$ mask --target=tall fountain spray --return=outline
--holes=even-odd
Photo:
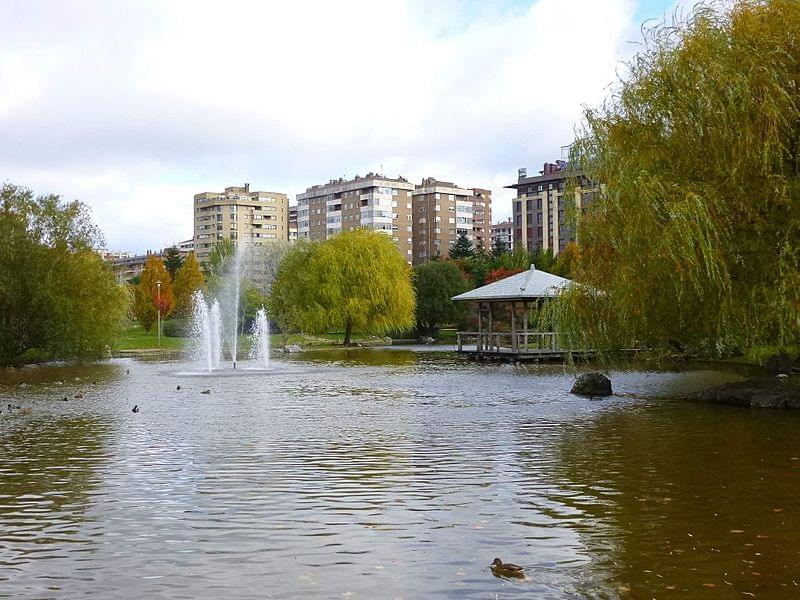
[[[193,295],[193,311],[191,325],[192,335],[194,342],[192,353],[194,360],[200,363],[206,370],[210,371],[221,366],[221,350],[219,304],[215,301],[210,310],[201,291],[197,290]]]
[[[256,317],[251,328],[251,341],[250,358],[256,361],[262,368],[267,369],[269,365],[270,339],[269,324],[265,310],[262,308],[257,311]]]
[[[244,250],[235,252],[233,278],[234,294],[232,326],[231,349],[231,357],[233,364],[233,368],[236,370],[238,349],[238,327],[240,299],[241,281],[241,260]]]

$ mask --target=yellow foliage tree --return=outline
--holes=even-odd
[[[415,300],[410,267],[387,235],[361,229],[343,233],[323,242],[296,245],[281,265],[271,293],[270,308],[272,315],[284,329],[289,327],[310,332],[320,333],[332,328],[344,329],[344,345],[350,345],[353,331],[372,334],[382,334],[394,330],[407,330],[414,326]]]
[[[178,270],[172,287],[175,299],[175,314],[182,318],[186,318],[191,314],[192,308],[192,296],[197,289],[205,291],[206,287],[205,278],[193,251],[188,256],[181,267]]]
[[[162,319],[171,314],[175,306],[175,300],[172,288],[171,279],[162,259],[154,254],[150,254],[146,260],[140,283],[134,293],[134,315],[148,334],[160,310]]]

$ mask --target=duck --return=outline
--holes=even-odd
[[[81,391],[74,396],[76,400],[77,399],[81,399],[84,398],[84,395]]]
[[[7,406],[8,406],[8,410],[10,411],[13,409],[17,409],[17,410],[21,409],[21,406],[19,405],[13,405],[9,403]]]
[[[57,386],[62,386],[64,385],[64,381],[62,380],[58,380],[55,382]]]
[[[182,389],[181,386],[182,385],[177,385],[177,386],[176,390],[179,391]]]
[[[60,400],[64,402],[68,401],[68,397],[66,396],[65,396]]]
[[[134,413],[138,413],[139,411],[138,405],[134,405],[132,409],[133,414]]]
[[[27,383],[26,382],[22,382],[21,384],[20,382],[20,388],[25,388],[27,387]]]
[[[500,558],[495,558],[490,566],[492,572],[496,577],[507,578],[513,578],[524,579],[525,577],[523,567],[510,563],[503,563]]]
[[[210,394],[211,392],[210,388],[205,390],[203,390],[199,393],[204,394]]]

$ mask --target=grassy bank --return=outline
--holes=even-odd
[[[133,325],[123,330],[120,336],[112,348],[113,351],[154,350],[160,349],[174,351],[178,351],[184,349],[188,340],[185,338],[161,336],[160,346],[155,327],[147,334],[140,325]],[[296,344],[306,348],[310,347],[321,348],[341,346],[344,337],[343,333],[331,333],[318,336],[295,334],[289,336],[287,344]],[[270,335],[272,348],[282,347],[284,343],[284,337],[279,334]],[[353,343],[374,344],[379,340],[373,337],[354,336]],[[239,336],[239,347],[242,352],[248,352],[250,347],[249,336]]]

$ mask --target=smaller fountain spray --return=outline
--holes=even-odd
[[[259,363],[266,370],[269,366],[270,339],[269,324],[265,309],[262,307],[257,313],[251,329],[251,342],[250,357]]]

